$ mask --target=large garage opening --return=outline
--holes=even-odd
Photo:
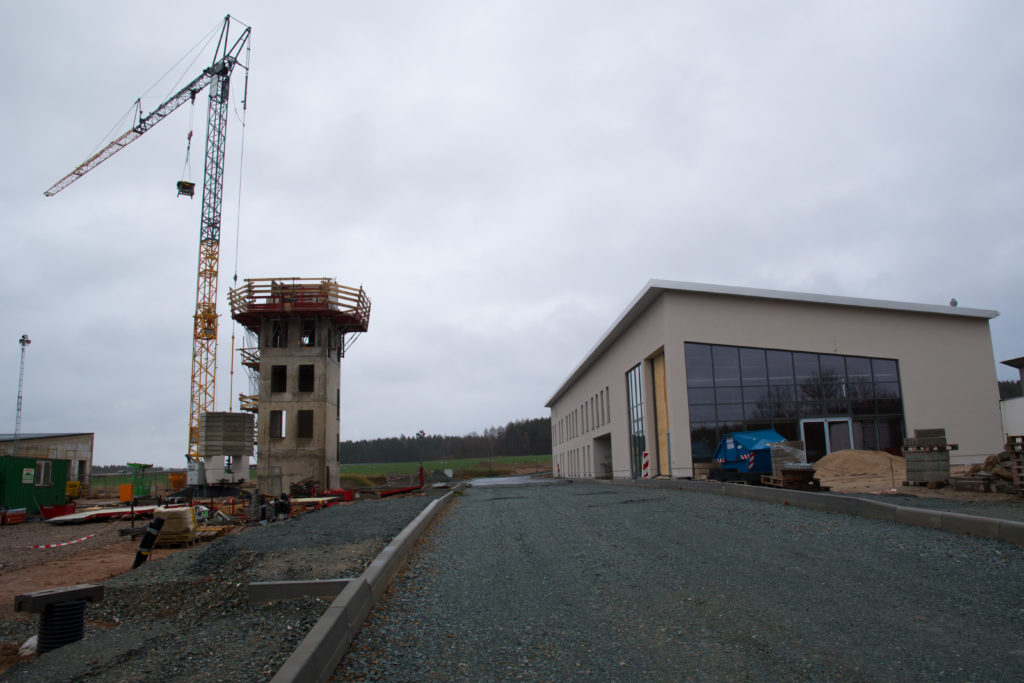
[[[612,479],[612,458],[611,437],[609,433],[594,439],[592,451],[594,460],[593,465],[594,478],[607,479]]]

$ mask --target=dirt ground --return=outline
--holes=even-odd
[[[82,583],[98,583],[127,571],[132,567],[140,541],[119,534],[120,529],[131,527],[131,523],[122,521],[103,521],[71,525],[53,525],[43,522],[31,522],[0,527],[0,610],[7,619],[14,615],[14,597],[19,594]],[[155,548],[147,561],[157,561],[181,550],[180,548]],[[33,548],[37,545],[70,543],[71,544],[50,548]],[[19,614],[17,618],[35,619],[35,615]],[[145,527],[146,521],[135,521],[136,527]]]

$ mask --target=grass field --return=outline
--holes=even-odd
[[[460,472],[500,472],[511,473],[516,467],[551,467],[551,456],[530,455],[528,456],[498,456],[491,458],[478,458],[425,461],[421,464],[428,473],[437,470],[453,469],[457,479]],[[341,476],[348,474],[360,475],[369,477],[386,475],[387,473],[408,474],[416,473],[421,462],[414,462],[360,464],[340,464],[339,471]]]
[[[91,490],[96,491],[118,491],[121,484],[133,484],[132,474],[105,474],[93,473],[90,482]],[[168,471],[160,471],[145,474],[143,478],[144,487],[148,490],[154,483],[159,491],[169,488]]]
[[[456,478],[467,476],[480,476],[488,474],[508,474],[519,468],[541,469],[551,467],[551,455],[531,455],[529,456],[498,456],[491,458],[479,458],[424,461],[422,464],[426,471],[453,469]],[[389,473],[402,474],[416,474],[421,462],[414,462],[362,464],[343,464],[339,466],[340,476],[355,475],[366,477],[381,477]],[[117,492],[121,484],[131,484],[132,474],[102,474],[94,473],[91,478],[92,491]],[[163,491],[169,488],[168,471],[145,473],[144,484],[147,490],[155,484],[157,491]],[[255,479],[256,475],[255,466],[251,471],[251,478]]]

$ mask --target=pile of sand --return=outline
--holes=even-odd
[[[829,454],[814,463],[815,476],[821,480],[821,484],[839,491],[879,491],[899,487],[906,478],[906,468],[904,459],[881,451],[861,450],[841,450]]]

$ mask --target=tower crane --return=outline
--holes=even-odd
[[[140,103],[136,101],[136,116],[134,125],[50,187],[43,195],[50,197],[61,191],[128,145],[185,103],[194,100],[197,94],[209,85],[209,103],[205,155],[195,313],[193,319],[193,344],[187,457],[191,462],[199,461],[199,420],[201,413],[214,410],[217,330],[218,319],[216,309],[225,147],[229,98],[229,85],[231,74],[250,38],[251,27],[238,23],[244,29],[232,43],[229,38],[232,17],[228,15],[224,18],[212,63],[199,75],[151,112],[143,117]],[[245,109],[247,94],[248,62],[241,67],[246,70],[246,84],[242,102]],[[178,194],[182,194],[182,182]]]

